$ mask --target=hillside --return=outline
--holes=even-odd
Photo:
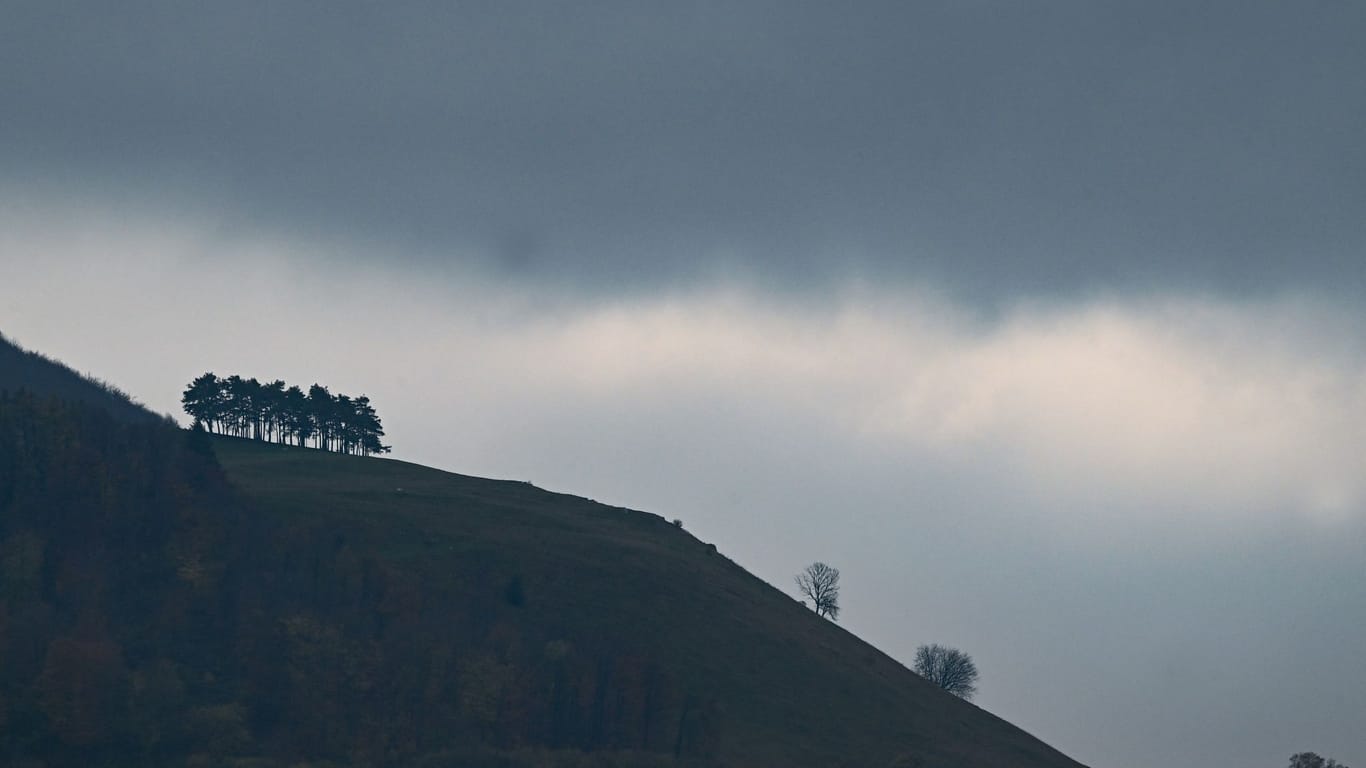
[[[0,392],[24,390],[39,393],[46,397],[56,397],[66,401],[85,403],[101,409],[120,421],[131,422],[145,422],[157,420],[158,416],[135,402],[125,393],[107,383],[80,374],[63,364],[36,352],[25,350],[0,334]]]
[[[226,768],[383,767],[612,768],[616,766],[871,766],[1063,768],[1077,764],[1007,723],[932,687],[889,658],[743,570],[711,546],[658,517],[511,482],[471,478],[392,460],[348,456],[181,430],[156,417],[128,418],[132,404],[43,357],[0,357],[0,382],[24,379],[23,387],[0,390],[0,764],[37,768],[72,765]]]
[[[688,721],[687,702],[698,711],[700,752],[734,766],[890,765],[900,756],[911,756],[908,766],[1075,766],[1074,762],[1003,721],[928,684],[890,658],[755,577],[714,549],[657,516],[545,491],[524,483],[471,478],[392,460],[365,459],[221,438],[215,446],[230,479],[272,515],[304,525],[324,524],[349,542],[363,542],[370,555],[420,578],[423,591],[463,602],[495,599],[487,631],[499,643],[519,649],[508,656],[531,659],[551,648],[586,649],[635,660],[666,675],[678,704],[669,716]],[[675,724],[642,725],[642,734],[617,733],[615,746],[676,747]],[[598,675],[609,678],[623,673],[615,667]]]

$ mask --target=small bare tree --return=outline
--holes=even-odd
[[[1348,768],[1332,758],[1326,759],[1321,756],[1312,752],[1303,752],[1291,756],[1290,761],[1290,768]]]
[[[952,694],[964,699],[971,699],[977,689],[978,672],[970,656],[961,651],[936,644],[918,646],[914,664],[914,671],[921,676]]]
[[[813,607],[819,615],[827,617],[832,620],[837,620],[839,609],[838,601],[839,593],[839,570],[820,562],[815,562],[807,567],[804,571],[796,576],[796,582],[802,594],[811,600]]]

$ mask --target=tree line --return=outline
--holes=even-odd
[[[182,395],[183,408],[196,424],[212,433],[358,455],[388,453],[391,447],[380,443],[384,433],[381,422],[368,397],[333,394],[325,387],[315,383],[305,393],[299,386],[288,386],[281,379],[262,384],[255,378],[245,379],[237,375],[221,378],[209,371],[192,381]]]

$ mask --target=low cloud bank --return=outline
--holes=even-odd
[[[1351,308],[1305,294],[1242,302],[1196,295],[1114,295],[1063,303],[1020,304],[986,316],[920,285],[850,284],[831,296],[779,296],[731,282],[615,300],[456,271],[415,273],[386,266],[384,247],[291,239],[118,212],[10,207],[0,222],[0,332],[127,388],[158,411],[178,412],[181,387],[205,369],[328,384],[373,398],[398,457],[470,473],[514,478],[685,519],[688,528],[782,589],[801,566],[818,558],[844,567],[849,627],[903,661],[919,642],[940,641],[967,648],[984,671],[981,703],[1089,763],[1138,766],[1153,761],[1258,762],[1308,734],[1345,761],[1366,686],[1366,658],[1351,627],[1361,625],[1365,457],[1359,444],[1366,417],[1366,327]]]
[[[152,227],[105,217],[58,229],[6,221],[0,255],[11,278],[0,291],[6,332],[25,342],[128,380],[123,382],[160,410],[177,411],[178,380],[207,367],[328,378],[376,390],[399,411],[390,423],[397,447],[423,446],[421,459],[442,461],[425,425],[452,424],[456,442],[482,438],[459,423],[494,430],[500,418],[564,420],[574,413],[661,428],[678,411],[709,403],[729,420],[777,424],[793,439],[834,440],[857,449],[975,468],[985,481],[1078,512],[1066,525],[1134,523],[1130,516],[1200,513],[1204,522],[1238,523],[1254,515],[1301,515],[1323,525],[1359,516],[1366,505],[1366,456],[1358,448],[1366,417],[1366,328],[1349,309],[1297,295],[1244,303],[1193,296],[1116,296],[1075,303],[1020,305],[988,320],[925,290],[904,286],[852,286],[824,299],[776,300],[754,290],[724,285],[618,301],[584,301],[459,273],[438,282],[386,271],[382,259],[355,259],[349,271],[314,267],[321,245],[226,237],[209,229]],[[668,425],[680,433],[656,435],[662,444],[705,440],[714,426],[704,420]]]

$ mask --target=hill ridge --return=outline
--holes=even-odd
[[[117,414],[132,405],[55,362],[5,343],[0,354],[0,700],[0,759],[15,765],[171,766],[175,768],[399,768],[681,768],[962,768],[1075,768],[1079,765],[1013,724],[929,685],[896,660],[656,514],[538,487],[527,481],[476,477],[391,458],[353,456],[186,431],[145,411]],[[27,376],[26,395],[2,385]]]
[[[85,403],[102,409],[121,421],[132,422],[147,422],[163,419],[134,400],[128,393],[87,373],[82,373],[59,361],[35,351],[26,349],[0,332],[0,392],[25,390],[70,401]]]
[[[1030,735],[980,707],[944,693],[919,678],[902,663],[836,623],[818,617],[789,594],[753,574],[709,544],[652,512],[599,502],[583,496],[545,489],[526,481],[478,477],[392,458],[328,457],[312,455],[305,449],[277,451],[231,439],[218,441],[219,454],[230,477],[249,493],[286,505],[290,496],[304,487],[315,487],[309,475],[318,471],[318,465],[343,460],[354,468],[368,461],[371,467],[392,470],[378,474],[396,477],[393,487],[404,489],[388,507],[392,511],[413,500],[421,505],[438,498],[452,508],[482,498],[496,498],[501,512],[517,514],[519,527],[556,521],[573,525],[578,532],[602,532],[602,526],[617,523],[622,527],[612,531],[613,543],[631,550],[678,557],[685,565],[730,572],[723,584],[722,592],[766,611],[783,611],[783,621],[801,624],[803,634],[817,634],[820,646],[858,656],[857,665],[873,668],[879,673],[870,681],[874,687],[916,686],[918,696],[932,700],[935,707],[959,713],[958,717],[984,718],[1016,733],[1024,754],[1052,755],[1059,762],[1038,764],[1077,765]],[[349,484],[318,491],[335,511],[338,500],[353,497],[367,483],[366,472],[346,471]],[[971,745],[958,745],[944,753],[968,758],[974,751]],[[445,496],[431,493],[432,485],[450,481]],[[965,764],[988,765],[1025,765],[1029,763],[991,761]],[[744,764],[802,764],[757,762]],[[940,764],[931,758],[925,766]],[[268,464],[281,463],[267,471]],[[489,491],[511,491],[508,495]]]

